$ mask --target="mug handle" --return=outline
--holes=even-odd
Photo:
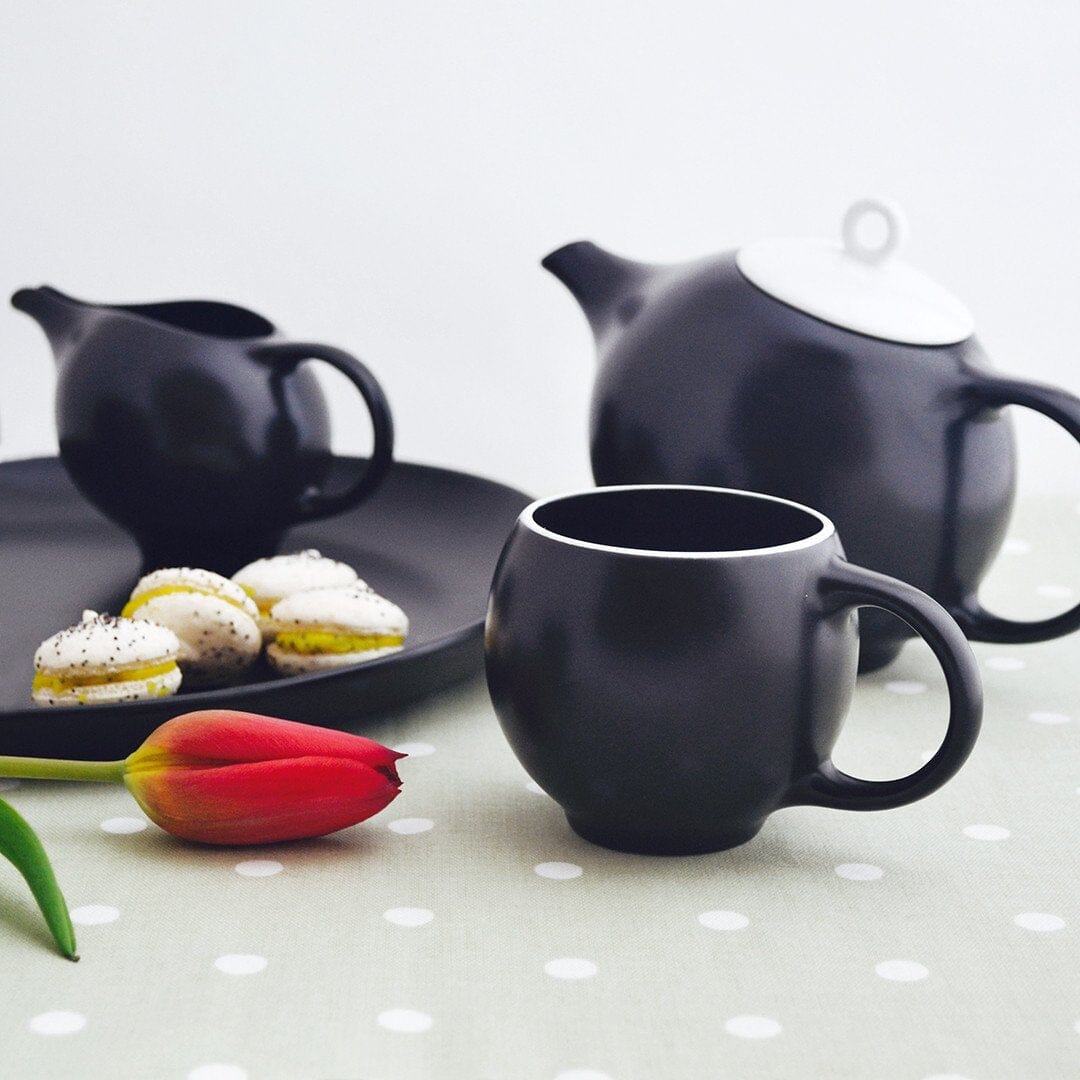
[[[943,669],[951,702],[948,726],[943,742],[933,757],[920,769],[906,777],[884,781],[863,780],[844,773],[827,760],[796,783],[783,805],[809,805],[852,810],[881,810],[902,806],[927,796],[944,784],[958,771],[973,749],[982,721],[982,687],[975,658],[959,626],[937,602],[911,585],[836,558],[819,583],[826,614],[834,614],[849,607],[868,606],[881,607],[902,619],[927,641]]]
[[[303,361],[311,359],[322,360],[341,372],[357,387],[369,410],[373,431],[373,449],[366,468],[348,487],[336,494],[326,494],[318,491],[303,493],[295,509],[296,520],[303,521],[333,516],[358,504],[371,494],[382,481],[392,461],[394,435],[392,419],[387,399],[380,385],[368,368],[350,354],[336,347],[314,343],[276,342],[259,346],[255,355],[291,370]]]
[[[994,615],[983,608],[973,595],[949,611],[971,639],[988,642],[1017,644],[1045,641],[1063,636],[1080,628],[1080,603],[1053,617],[1035,621],[1017,621]],[[1042,414],[1059,424],[1080,443],[1080,399],[1055,387],[1009,378],[988,375],[980,377],[969,389],[978,404],[991,407],[1001,407],[1012,404],[1029,408]]]

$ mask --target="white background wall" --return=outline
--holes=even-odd
[[[400,458],[440,463],[498,478],[539,494],[589,483],[585,427],[594,353],[585,322],[567,292],[537,264],[548,250],[582,236],[640,260],[682,260],[768,235],[832,233],[848,200],[865,193],[888,193],[903,203],[914,228],[906,256],[965,299],[999,368],[1080,391],[1080,7],[1071,0],[950,0],[769,2],[544,0],[537,3],[127,2],[0,0],[0,290],[46,281],[83,298],[122,301],[201,296],[251,305],[291,333],[353,349],[377,371],[395,408]],[[53,452],[51,358],[36,324],[6,306],[0,310],[0,458]],[[1077,496],[1080,453],[1048,422],[1031,418],[1021,424],[1023,488]],[[335,445],[360,452],[369,440],[362,406],[343,390],[334,400]]]

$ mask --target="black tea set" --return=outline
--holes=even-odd
[[[648,267],[581,241],[557,249],[542,262],[577,298],[595,335],[599,359],[591,416],[591,458],[597,489],[532,502],[519,492],[474,477],[393,462],[391,413],[378,383],[364,365],[337,348],[285,341],[269,321],[240,307],[202,301],[116,306],[84,304],[47,287],[17,291],[12,303],[41,322],[60,366],[56,409],[61,459],[71,483],[105,518],[78,499],[52,461],[0,465],[0,506],[12,526],[8,564],[68,543],[53,562],[103,577],[101,603],[127,586],[136,570],[134,549],[104,518],[134,537],[143,570],[186,563],[229,573],[251,559],[306,542],[317,527],[319,547],[360,560],[397,595],[416,628],[403,652],[352,669],[189,695],[216,704],[347,726],[360,714],[418,697],[474,669],[483,637],[491,701],[514,752],[584,838],[621,850],[677,855],[720,850],[750,840],[773,810],[792,805],[881,810],[923,798],[956,774],[975,744],[983,706],[978,671],[967,640],[1037,643],[1080,629],[1080,604],[1050,619],[1022,623],[984,610],[976,592],[1003,541],[1015,493],[1015,442],[1006,404],[1043,412],[1080,441],[1080,400],[1062,390],[994,373],[963,303],[897,256],[907,225],[894,202],[865,198],[848,209],[839,241],[772,239],[688,264]],[[880,669],[916,634],[925,638],[943,668],[950,698],[949,729],[937,754],[912,775],[891,781],[857,780],[829,760],[859,672]],[[164,718],[161,702],[132,702],[110,712],[112,736],[77,708],[54,710],[43,737],[34,736],[32,712],[4,705],[0,738],[7,753],[48,752],[91,726],[85,756],[109,755]],[[367,461],[333,458],[325,403],[306,360],[331,363],[355,384],[372,414],[373,452]],[[34,539],[18,490],[30,468],[59,489],[49,539]],[[0,658],[5,674],[26,668],[26,652]],[[428,538],[417,546],[406,534],[422,516]],[[484,624],[478,611],[500,548]],[[884,228],[879,243],[862,239],[869,218]],[[457,521],[448,491],[465,489]],[[41,629],[26,609],[26,641]]]

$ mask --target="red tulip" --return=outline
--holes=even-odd
[[[401,783],[394,764],[403,755],[364,737],[279,719],[225,710],[204,710],[177,716],[156,729],[132,755],[120,762],[54,762],[35,759],[0,758],[0,774],[77,779],[122,780],[150,819],[175,836],[211,844],[230,845],[256,844],[319,836],[351,826],[379,812],[398,795]]]
[[[123,781],[152,821],[176,836],[214,844],[253,844],[316,836],[340,830],[372,816],[396,798],[401,785],[394,762],[404,756],[366,738],[337,731],[246,713],[210,710],[185,714],[163,724],[126,760]]]

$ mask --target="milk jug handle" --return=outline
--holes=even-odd
[[[304,360],[317,359],[326,362],[346,376],[361,393],[370,414],[373,433],[373,448],[367,465],[344,491],[336,493],[310,491],[302,495],[294,512],[294,521],[312,520],[338,514],[360,503],[378,487],[390,467],[393,450],[393,426],[389,405],[381,386],[367,367],[349,353],[335,347],[316,343],[275,342],[259,346],[255,355],[260,359],[287,367],[294,367]]]

